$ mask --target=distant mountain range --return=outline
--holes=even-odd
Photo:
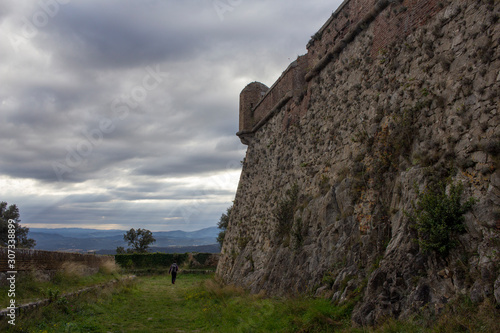
[[[36,240],[36,244],[35,249],[42,250],[58,251],[85,252],[93,251],[104,254],[114,254],[117,247],[122,246],[127,249],[127,244],[122,237],[128,230],[105,230],[74,228],[58,228],[54,229],[36,228],[30,228],[28,237]],[[153,232],[153,236],[157,241],[151,245],[151,252],[175,252],[179,253],[188,252],[219,252],[220,250],[216,240],[217,236],[220,231],[217,227],[211,227],[190,232],[180,230],[164,232]]]

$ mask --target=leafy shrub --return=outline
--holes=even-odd
[[[54,301],[58,299],[60,296],[60,290],[58,289],[47,288],[47,289],[45,292],[46,296],[50,301]]]
[[[297,184],[295,184],[290,189],[286,191],[286,197],[279,202],[277,208],[275,212],[275,216],[278,222],[278,227],[276,233],[278,237],[289,235],[293,224],[294,216],[295,211],[297,207],[298,197],[298,193],[299,189]]]
[[[233,205],[231,205],[231,206],[227,208],[226,213],[222,214],[219,221],[217,225],[219,229],[221,229],[217,237],[217,241],[219,244],[221,248],[222,248],[225,237],[226,231],[229,225],[230,216],[232,211]]]
[[[446,184],[441,182],[435,186],[427,189],[421,193],[417,191],[418,202],[414,208],[413,214],[409,215],[410,219],[416,223],[415,228],[418,232],[418,242],[424,252],[432,250],[446,256],[450,250],[456,246],[455,236],[466,232],[464,222],[466,213],[471,210],[476,200],[470,197],[463,205],[461,202],[461,196],[463,191],[463,187],[462,183],[456,184],[451,184],[448,193],[446,191]]]

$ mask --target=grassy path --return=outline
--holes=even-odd
[[[192,309],[185,300],[186,293],[194,288],[206,277],[193,275],[185,275],[179,277],[176,284],[172,285],[168,276],[159,276],[139,278],[136,283],[136,288],[129,293],[119,294],[103,307],[101,315],[95,318],[97,325],[111,332],[179,332],[199,331],[202,326],[197,318],[198,309]]]
[[[158,276],[138,278],[135,288],[128,293],[119,294],[103,307],[102,316],[96,317],[97,325],[110,332],[183,332],[198,331],[202,326],[198,317],[199,309],[194,308],[185,301],[185,296],[188,291],[194,289],[207,276],[199,275],[185,275],[179,277],[175,285],[171,285],[170,276]]]
[[[18,318],[16,327],[0,326],[0,331],[23,332],[50,333],[55,332],[213,332],[332,332],[346,321],[349,313],[346,309],[332,307],[327,300],[308,301],[299,299],[288,301],[252,295],[232,286],[221,286],[212,280],[210,275],[188,275],[179,275],[176,285],[171,284],[170,277],[165,275],[138,277],[130,286],[125,283],[114,290],[108,289],[71,300],[60,299],[38,311]]]

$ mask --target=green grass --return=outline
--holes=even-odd
[[[328,300],[308,298],[287,299],[267,298],[262,295],[251,295],[238,288],[230,286],[221,286],[213,280],[207,280],[189,292],[186,297],[191,303],[199,308],[203,314],[207,330],[215,332],[293,332],[297,331],[312,332],[332,332],[337,328],[349,326],[349,320],[352,308],[351,306],[338,307],[332,306]]]
[[[164,275],[139,277],[132,281],[123,281],[112,287],[97,290],[73,299],[58,298],[48,306],[28,314],[22,315],[16,319],[17,326],[12,327],[2,320],[0,324],[0,331],[21,332],[346,332],[357,333],[380,332],[495,332],[500,330],[496,319],[500,312],[493,304],[486,302],[480,306],[464,299],[444,310],[439,318],[416,317],[406,321],[389,320],[378,328],[352,328],[350,319],[353,304],[334,306],[327,300],[304,297],[292,298],[270,298],[262,294],[252,295],[234,286],[222,286],[209,275],[180,274],[175,285],[171,285],[169,277]]]
[[[116,272],[109,273],[102,271],[96,274],[88,276],[82,276],[70,274],[63,272],[59,272],[49,281],[40,282],[31,274],[19,275],[16,281],[16,294],[15,298],[17,304],[25,304],[33,301],[51,298],[55,296],[76,291],[86,287],[100,284],[115,280],[121,276]],[[9,286],[4,286],[0,288],[0,308],[5,309],[9,303],[10,298],[8,295]]]
[[[75,299],[58,299],[48,306],[33,313],[18,317],[15,329],[4,324],[0,327],[0,331],[7,329],[14,332],[174,332],[269,332],[316,331],[333,332],[335,328],[349,325],[350,308],[332,307],[327,300],[317,299],[299,299],[289,300],[263,297],[263,295],[251,295],[238,288],[218,285],[209,275],[180,275],[175,285],[170,284],[169,276],[157,276],[139,277],[133,282],[125,282],[111,289],[98,290]]]

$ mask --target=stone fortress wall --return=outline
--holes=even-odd
[[[261,127],[269,118],[291,100],[295,102],[302,101],[307,90],[308,82],[314,77],[331,61],[336,61],[342,49],[371,24],[374,30],[372,47],[366,56],[376,57],[379,52],[395,41],[403,39],[418,27],[424,24],[434,15],[444,7],[443,2],[436,0],[402,0],[398,1],[380,0],[345,0],[316,34],[312,36],[307,46],[308,52],[290,64],[270,89],[259,82],[250,83],[242,92],[240,96],[240,120],[238,136],[243,138],[248,137]],[[297,117],[306,112],[303,108],[296,108],[292,114]]]
[[[216,274],[227,283],[240,285],[256,293],[263,290],[270,294],[311,293],[341,303],[357,300],[352,319],[360,324],[372,324],[386,317],[405,317],[425,309],[437,312],[462,294],[479,303],[488,298],[500,304],[500,96],[500,2],[489,0],[467,1],[402,0],[398,1],[346,0],[309,42],[307,54],[291,63],[271,88],[254,81],[240,94],[240,125],[238,136],[248,147]],[[463,185],[463,201],[470,197],[477,199],[473,211],[465,215],[465,233],[456,237],[457,246],[446,256],[424,252],[415,240],[419,235],[408,216],[417,201],[417,192],[441,181]]]

